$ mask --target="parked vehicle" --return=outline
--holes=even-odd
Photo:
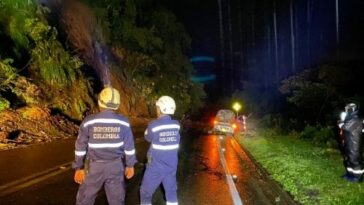
[[[233,111],[227,109],[223,109],[218,111],[214,120],[214,126],[212,130],[213,133],[224,134],[234,134],[234,130],[238,127],[237,126],[235,123],[235,115]]]

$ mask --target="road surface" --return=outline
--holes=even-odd
[[[186,205],[236,205],[243,204],[247,205],[284,204],[296,204],[285,191],[255,165],[234,138],[230,136],[209,135],[192,128],[185,128],[180,146],[178,176],[178,190],[179,204]],[[68,164],[73,158],[73,139],[26,149],[0,152],[0,163],[8,163],[13,167],[18,167],[10,170],[3,164],[0,169],[0,205],[7,205],[51,205],[74,204],[78,186],[73,181],[73,173]],[[127,190],[126,205],[132,205],[139,204],[139,188],[143,174],[146,151],[149,145],[143,138],[141,129],[135,132],[138,163],[136,167],[136,174],[131,180],[127,181]],[[160,187],[155,194],[153,201],[154,205],[164,204],[163,191]],[[101,190],[95,204],[107,204],[105,193]],[[10,159],[4,158],[13,156],[15,158],[24,153],[28,155],[18,161],[25,163],[17,164]],[[47,170],[46,165],[56,168]],[[51,155],[54,159],[49,161]]]

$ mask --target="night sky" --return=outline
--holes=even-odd
[[[207,89],[219,90],[228,96],[236,90],[243,90],[248,85],[252,84],[262,90],[276,89],[282,80],[292,75],[315,65],[336,61],[362,60],[364,55],[364,16],[363,12],[364,6],[364,0],[338,0],[338,8],[335,0],[281,0],[277,1],[269,0],[223,0],[219,1],[199,0],[189,0],[187,1],[169,1],[168,7],[174,11],[179,20],[183,22],[192,39],[192,48],[189,53],[189,57],[208,56],[216,59],[215,63],[194,63],[198,75],[206,75],[210,72],[217,75],[216,80],[204,82],[208,84]],[[220,2],[222,18],[219,19],[219,2]],[[335,32],[338,24],[339,33]],[[221,19],[222,27],[218,24]]]
[[[218,57],[220,49],[219,36],[219,20],[217,2],[209,0],[197,0],[195,1],[189,0],[185,1],[169,1],[168,7],[173,10],[179,20],[183,22],[188,32],[192,38],[192,49],[189,54],[191,56],[201,56],[199,55],[207,56]]]

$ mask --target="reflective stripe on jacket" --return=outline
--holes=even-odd
[[[180,140],[180,125],[177,120],[172,120],[169,115],[164,115],[159,118],[153,121],[149,124],[147,129],[145,133],[145,139],[152,144],[151,145],[148,151],[148,155],[151,160],[149,166],[160,170],[164,172],[173,171],[177,170],[178,158],[178,151]]]
[[[133,166],[136,162],[134,140],[130,125],[127,118],[115,113],[111,110],[106,110],[97,114],[86,117],[80,126],[78,136],[75,145],[75,160],[72,166],[73,168],[78,169],[83,167],[86,154],[91,160],[111,160],[125,157],[127,166]]]

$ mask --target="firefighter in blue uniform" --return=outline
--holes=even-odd
[[[94,204],[95,199],[99,190],[104,186],[109,205],[123,205],[125,196],[125,186],[124,175],[128,179],[134,176],[134,165],[136,162],[134,141],[130,125],[127,118],[115,113],[120,104],[120,94],[116,89],[109,87],[105,87],[99,95],[98,102],[101,111],[99,113],[86,117],[80,125],[79,134],[75,144],[75,160],[72,165],[75,170],[74,181],[80,185],[77,195],[76,205],[90,205]],[[89,160],[89,168],[86,174],[84,168],[84,162],[86,158]]]
[[[178,151],[180,139],[179,129],[180,131],[180,125],[177,120],[172,120],[169,115],[174,114],[176,107],[175,101],[170,96],[161,96],[156,103],[158,119],[151,122],[148,126],[145,132],[145,139],[151,144],[147,154],[148,160],[147,167],[142,182],[140,190],[141,205],[151,205],[153,194],[158,186],[162,183],[166,194],[167,205],[178,205],[176,175],[178,160]]]
[[[346,169],[346,174],[342,176],[349,181],[354,182],[358,182],[362,180],[362,176],[364,171],[361,154],[362,154],[362,141],[361,137],[363,130],[363,122],[359,119],[357,105],[352,103],[346,105],[345,110],[341,115],[341,119],[338,124],[341,130],[342,140],[344,151],[344,165]]]

